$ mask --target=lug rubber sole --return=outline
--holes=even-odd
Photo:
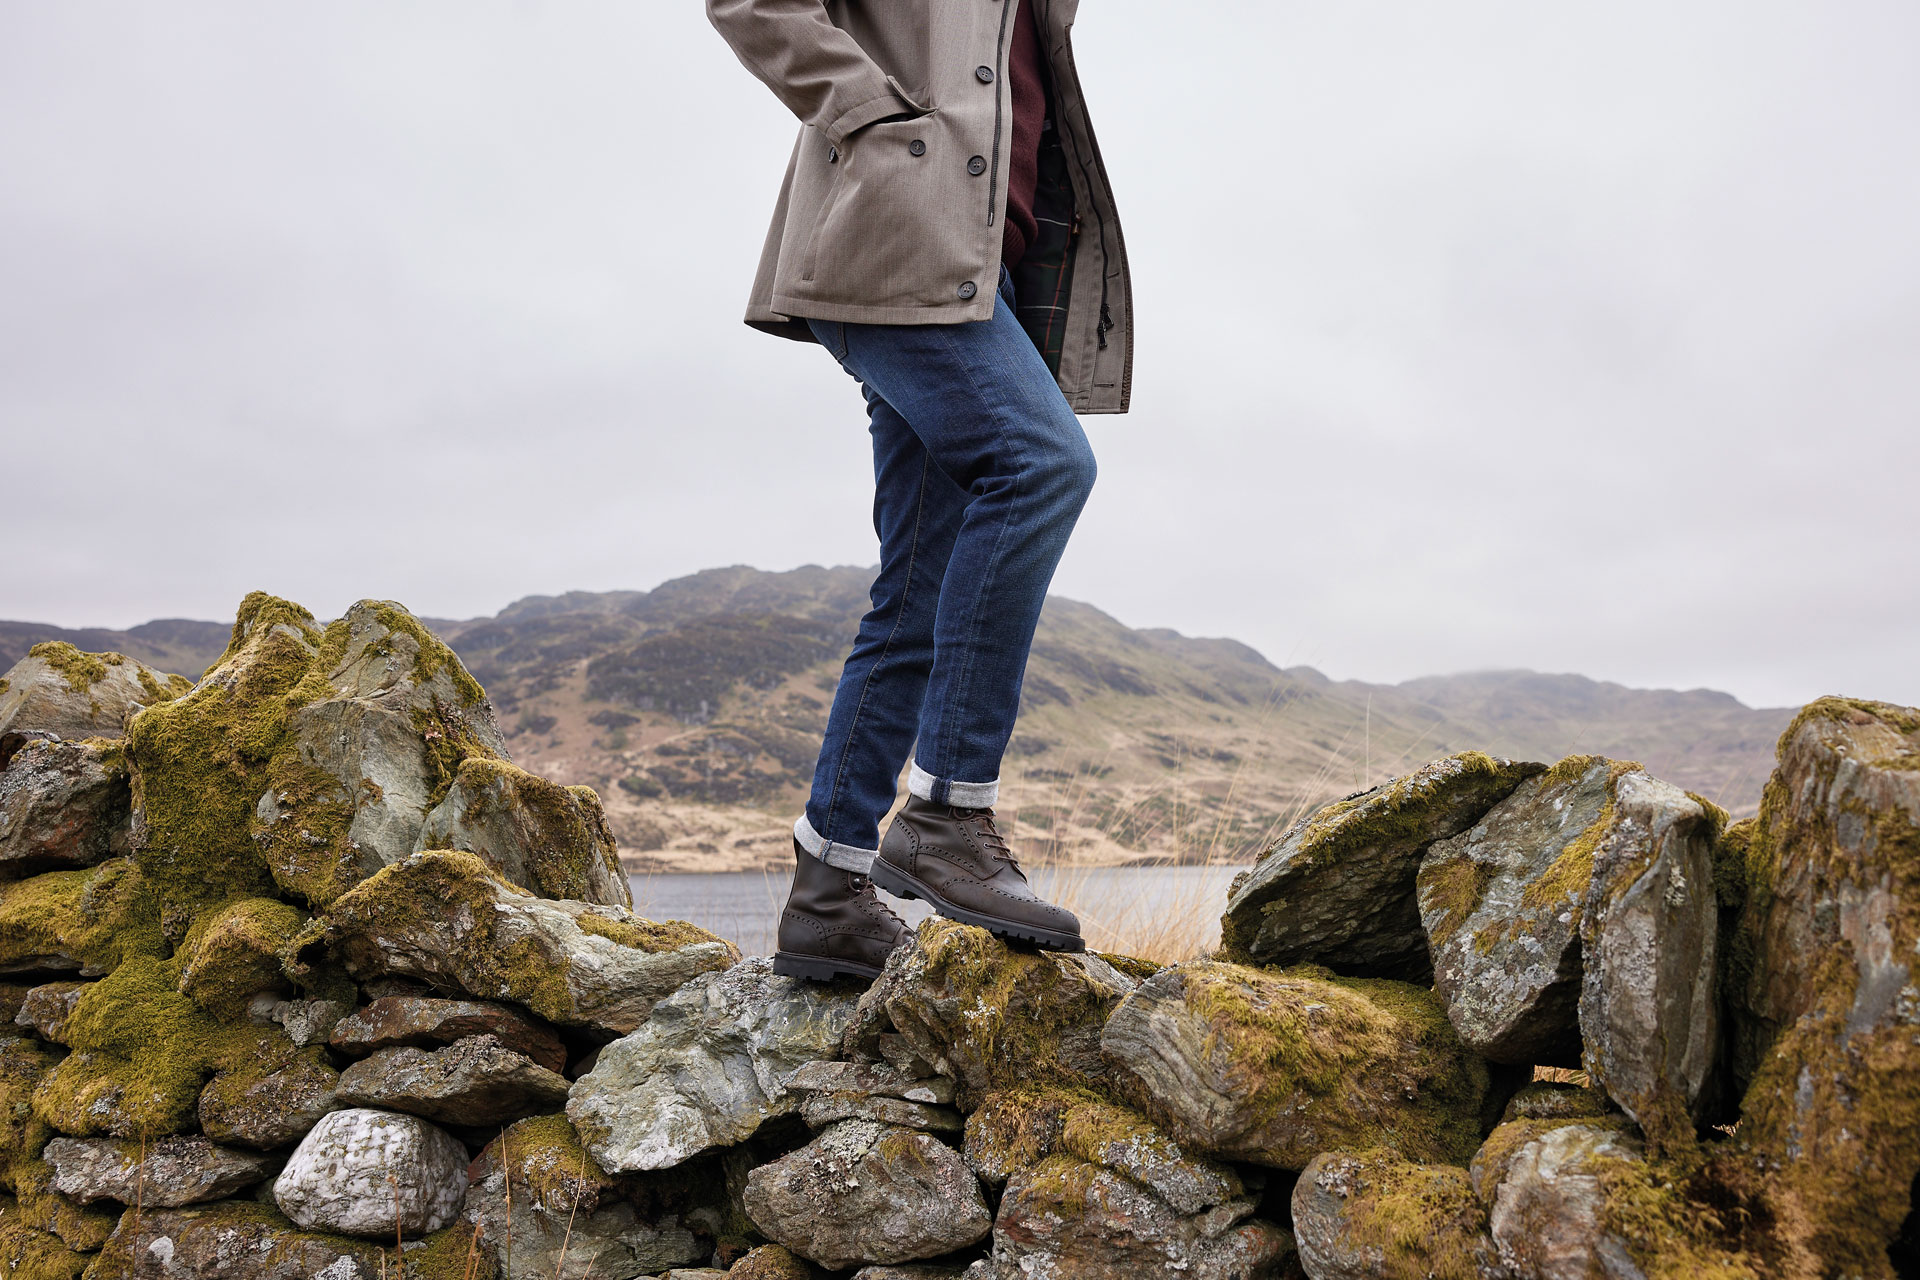
[[[1031,941],[1045,949],[1063,952],[1082,952],[1086,949],[1083,937],[1077,934],[1065,934],[967,909],[951,903],[916,878],[877,858],[868,873],[875,886],[897,897],[927,902],[937,914],[961,923],[984,928],[1001,937]]]
[[[870,982],[878,978],[883,970],[877,966],[870,966],[853,961],[824,957],[807,956],[783,951],[776,951],[772,963],[773,972],[777,975],[830,983],[841,977],[854,977]]]

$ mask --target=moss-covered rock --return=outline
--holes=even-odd
[[[727,1273],[731,1280],[822,1280],[823,1272],[781,1245],[771,1244],[755,1248],[742,1257]]]
[[[201,1088],[216,1071],[235,1067],[261,1053],[262,1044],[280,1038],[277,1030],[219,1022],[178,989],[180,963],[135,956],[81,994],[66,1025],[67,1042],[75,1051],[42,1079],[33,1095],[34,1114],[60,1132],[79,1137],[156,1138],[192,1129]]]
[[[453,655],[397,604],[363,600],[323,630],[298,605],[256,592],[243,601],[227,652],[190,695],[136,716],[127,733],[135,775],[135,822],[141,860],[170,908],[194,912],[221,900],[284,894],[322,907],[366,875],[411,853],[425,814],[445,796],[460,763],[470,756],[504,757],[505,747],[482,692]]]
[[[475,1161],[462,1214],[465,1230],[479,1232],[481,1254],[504,1276],[598,1275],[609,1280],[637,1277],[696,1262],[707,1254],[674,1205],[661,1202],[646,1182],[610,1175],[596,1164],[563,1114],[525,1119],[506,1129]]]
[[[176,698],[191,688],[191,682],[180,676],[162,673],[115,652],[87,653],[64,641],[38,643],[0,679],[0,739],[13,735],[50,734],[65,740],[121,737],[129,718],[143,708]]]
[[[10,1197],[0,1196],[0,1272],[13,1280],[79,1280],[92,1260],[90,1256],[73,1250],[57,1236],[31,1225]]]
[[[1503,1275],[1488,1227],[1486,1210],[1474,1194],[1465,1171],[1455,1166],[1411,1163],[1389,1150],[1326,1152],[1316,1156],[1301,1174],[1292,1194],[1294,1236],[1306,1271],[1317,1280],[1484,1280]]]
[[[129,860],[116,858],[89,869],[49,872],[0,886],[0,974],[76,972],[86,977],[108,972],[128,957],[161,957],[166,951],[158,909],[143,876]]]
[[[385,868],[344,895],[295,945],[296,968],[307,968],[331,954],[357,979],[399,975],[479,998],[512,1001],[559,1025],[628,1034],[640,1026],[656,1001],[696,975],[728,967],[739,958],[737,948],[707,932],[679,921],[656,925],[614,907],[541,899],[507,882],[472,854],[432,850]]]
[[[1241,962],[1282,965],[1313,962],[1347,973],[1426,982],[1433,969],[1415,895],[1415,877],[1427,847],[1467,829],[1529,777],[1545,771],[1543,765],[1505,760],[1471,752],[1431,762],[1413,773],[1316,811],[1286,831],[1234,885],[1221,926],[1225,955]]]
[[[1640,1125],[1657,1153],[1693,1142],[1695,1122],[1704,1120],[1717,1101],[1720,1026],[1717,973],[1719,904],[1713,886],[1713,849],[1725,815],[1671,785],[1634,770],[1615,782],[1610,826],[1593,854],[1594,868],[1580,918],[1583,969],[1579,1014],[1584,1064],[1590,1079]]]
[[[1100,1029],[1120,1000],[1138,984],[1095,954],[1019,950],[981,928],[932,917],[921,924],[911,942],[893,951],[881,976],[861,999],[854,1035],[888,1018],[914,1053],[957,1084],[963,1110],[994,1090],[1050,1084],[1102,1089],[1116,1073],[1099,1048]]]
[[[220,1072],[203,1088],[195,1108],[203,1131],[221,1143],[263,1150],[292,1146],[339,1104],[336,1093],[339,1077],[320,1047],[295,1048],[291,1043],[262,1035],[261,1051]]]
[[[306,915],[294,907],[272,899],[245,899],[200,917],[184,945],[185,961],[180,971],[179,989],[215,1017],[229,1021],[242,1017],[251,997],[263,991],[284,991],[289,985],[282,971],[281,954],[308,923]]]
[[[1078,1088],[1020,1088],[992,1094],[967,1118],[964,1151],[970,1167],[989,1185],[1002,1186],[1017,1172],[1055,1154],[1067,1155],[1130,1179],[1155,1193],[1178,1214],[1194,1214],[1245,1195],[1244,1183],[1230,1167],[1185,1153],[1176,1142],[1133,1110]]]
[[[586,786],[563,787],[504,761],[474,756],[463,762],[444,801],[426,816],[414,850],[444,849],[470,851],[514,883],[533,888],[542,895],[631,908],[631,894],[599,796]]]
[[[18,1194],[23,1190],[22,1171],[36,1161],[51,1132],[50,1128],[32,1112],[31,1101],[35,1089],[60,1061],[61,1052],[22,1036],[0,1033],[0,1188]]]
[[[1619,778],[1639,766],[1590,756],[1574,756],[1527,780],[1465,832],[1433,844],[1416,877],[1419,908],[1434,956],[1435,984],[1463,1041],[1491,1060],[1504,1063],[1575,1065],[1581,1052],[1576,1014],[1581,980],[1579,928],[1595,852],[1614,825],[1614,795]]]
[[[57,1236],[72,1251],[87,1253],[97,1251],[116,1228],[120,1215],[119,1205],[100,1208],[82,1206],[53,1189],[54,1170],[43,1158],[23,1163],[17,1178],[17,1199],[21,1221],[34,1229]]]
[[[1283,973],[1215,962],[1194,962],[1169,969],[1144,982],[1115,1009],[1100,1038],[1106,1056],[1139,1080],[1150,1113],[1187,1149],[1297,1171],[1320,1151],[1384,1146],[1418,1162],[1465,1164],[1478,1144],[1489,1085],[1486,1064],[1463,1047],[1432,992],[1386,979],[1343,979],[1310,966]]]
[[[1843,1275],[1887,1276],[1886,1248],[1908,1216],[1920,1155],[1920,712],[1887,704],[1828,697],[1806,707],[1780,739],[1777,765],[1747,844],[1746,899],[1734,941],[1728,983],[1736,1015],[1736,1069],[1747,1085],[1737,1140],[1770,1174],[1777,1216],[1794,1225],[1807,1251]]]
[[[128,851],[130,832],[130,789],[123,748],[117,740],[93,739],[82,741],[33,741],[24,745],[0,774],[0,875],[17,876],[48,870],[87,867]]]

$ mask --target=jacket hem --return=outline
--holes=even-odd
[[[875,306],[814,301],[776,294],[765,308],[751,308],[746,319],[749,324],[773,319],[796,320],[813,319],[851,323],[903,325],[928,325],[960,323],[991,320],[997,297],[993,291],[982,290],[974,300],[914,306]]]

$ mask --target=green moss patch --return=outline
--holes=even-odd
[[[203,916],[188,937],[179,989],[218,1019],[234,1020],[244,1016],[249,998],[256,992],[284,985],[280,954],[303,929],[307,918],[296,908],[272,899],[247,899]]]
[[[713,933],[685,921],[655,922],[632,916],[619,917],[603,914],[597,910],[590,910],[581,914],[574,922],[583,932],[607,938],[624,946],[652,954],[676,950],[684,947],[722,940]]]
[[[1336,1170],[1348,1188],[1340,1228],[1342,1250],[1364,1257],[1377,1257],[1381,1263],[1372,1275],[1420,1277],[1424,1280],[1479,1280],[1493,1256],[1486,1212],[1469,1184],[1466,1172],[1456,1167],[1410,1163],[1394,1151],[1376,1149],[1334,1157],[1318,1168]]]
[[[125,658],[117,653],[92,654],[84,652],[65,641],[48,641],[32,645],[28,656],[42,660],[51,670],[62,676],[73,691],[86,694],[93,685],[106,678],[109,666],[118,666],[124,664]]]
[[[0,887],[0,961],[15,964],[31,962],[33,957],[71,957],[97,973],[110,970],[130,956],[160,956],[166,949],[156,904],[142,873],[129,860],[116,857],[89,869],[49,872]]]

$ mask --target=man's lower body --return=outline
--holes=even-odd
[[[780,927],[779,971],[825,978],[840,972],[871,975],[900,936],[869,909],[869,876],[891,892],[926,899],[942,914],[1056,948],[1079,949],[1078,921],[1034,896],[992,821],[1003,755],[1016,718],[1027,658],[1048,586],[1095,478],[1095,462],[1084,432],[1013,309],[1012,287],[1004,269],[992,320],[952,325],[882,326],[809,320],[816,337],[864,387],[875,457],[875,525],[881,544],[881,569],[835,696],[806,811],[795,826],[796,882]],[[882,845],[879,828],[911,752],[910,799]]]

